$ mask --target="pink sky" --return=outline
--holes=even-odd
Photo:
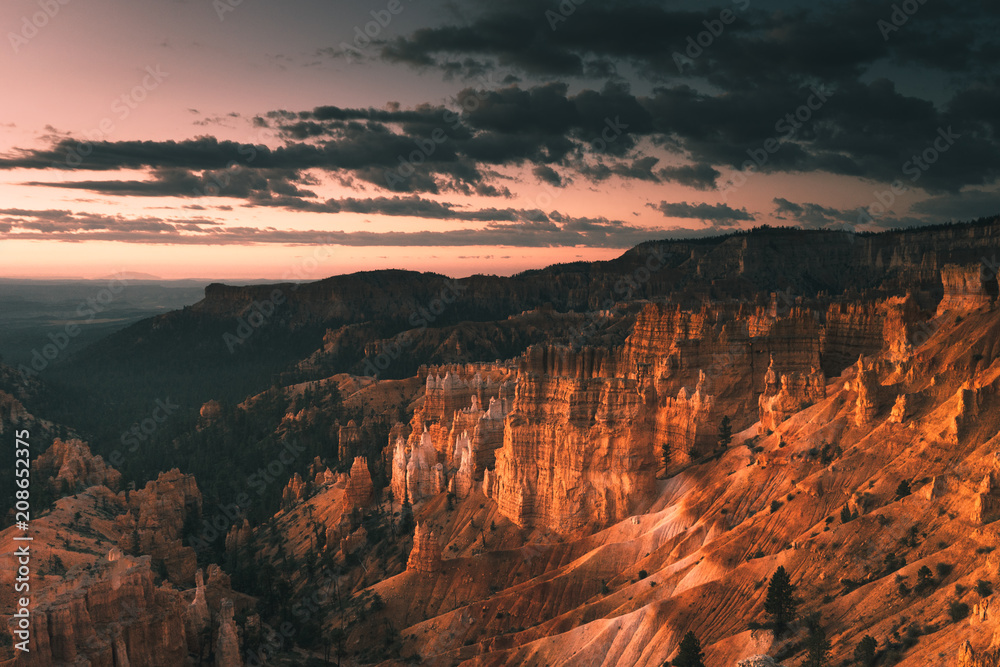
[[[489,222],[382,214],[312,212],[256,205],[241,197],[138,196],[33,184],[81,181],[154,181],[155,169],[0,169],[0,277],[97,277],[121,270],[153,274],[164,278],[257,279],[299,274],[306,279],[365,269],[400,268],[435,271],[457,276],[480,272],[506,274],[563,261],[610,259],[641,240],[719,233],[746,226],[797,224],[776,207],[777,198],[833,211],[869,207],[886,187],[881,181],[819,172],[751,174],[746,185],[732,192],[615,176],[598,182],[564,165],[557,168],[563,187],[544,186],[528,161],[485,169],[490,184],[509,190],[508,197],[469,195],[447,189],[413,195],[467,212],[485,209],[537,210],[566,230],[589,222],[609,229],[607,239],[580,244],[558,239],[550,246],[494,238],[481,246],[433,241],[406,247],[384,241],[388,235],[417,232],[459,233],[490,228]],[[34,32],[28,27],[40,10],[35,0],[6,0],[0,7],[0,26],[7,38],[0,48],[0,76],[5,92],[0,117],[0,158],[9,159],[49,149],[62,140],[178,142],[204,137],[277,147],[293,142],[288,136],[254,126],[253,119],[281,109],[300,113],[326,104],[344,109],[416,109],[425,104],[456,107],[456,92],[465,87],[530,85],[519,72],[498,67],[486,81],[451,79],[434,70],[398,66],[373,58],[361,64],[328,55],[370,20],[366,8],[304,0],[284,4],[247,0],[221,18],[208,1],[68,0]],[[260,230],[261,243],[179,243],[144,235],[110,241],[94,235],[98,220],[125,227],[136,221],[192,224],[192,233],[243,228]],[[343,170],[299,169],[316,201],[400,196]],[[378,37],[388,40],[441,21],[460,20],[461,11],[446,3],[408,6]],[[662,203],[731,208],[745,218],[724,222],[666,215],[656,208]],[[313,241],[285,243],[274,240],[276,232],[373,234],[370,242],[325,246]],[[635,150],[660,159],[658,167],[682,167],[694,158],[680,150],[641,138]],[[904,216],[931,196],[916,188],[890,206],[891,215]],[[577,78],[568,82],[569,95],[604,84]],[[636,76],[633,91],[649,95],[655,83]],[[585,155],[589,166],[618,159],[608,155]],[[720,185],[735,173],[719,165]],[[497,83],[513,72],[515,83]]]

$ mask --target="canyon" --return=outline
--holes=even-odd
[[[826,234],[822,252],[802,240],[810,234],[766,231],[716,241],[640,246],[605,266],[552,268],[511,279],[482,276],[468,280],[452,312],[423,332],[407,328],[411,305],[438,293],[438,278],[360,274],[296,288],[269,336],[325,329],[266,392],[243,397],[233,413],[245,420],[266,407],[280,416],[268,429],[278,441],[320,421],[337,395],[340,419],[322,430],[320,454],[292,462],[278,483],[265,520],[236,517],[222,532],[216,556],[191,547],[192,528],[227,499],[206,501],[197,477],[180,470],[157,471],[141,486],[130,483],[75,432],[63,437],[27,410],[38,387],[21,386],[9,372],[0,388],[0,434],[29,422],[52,440],[33,470],[56,498],[33,526],[45,571],[39,576],[32,664],[248,664],[611,665],[661,665],[675,656],[681,638],[694,631],[711,666],[803,664],[807,617],[817,614],[831,642],[831,665],[849,662],[865,634],[878,640],[881,664],[991,667],[1000,663],[1000,636],[993,586],[1000,586],[997,522],[1000,517],[1000,320],[998,279],[989,259],[1000,245],[1000,221],[986,224],[874,235]],[[126,350],[145,346],[155,327],[177,330],[187,318],[225,318],[242,312],[267,290],[214,285],[197,307],[136,326]],[[781,565],[797,588],[800,619],[784,637],[767,627],[764,603],[768,580]],[[367,377],[363,368],[408,331],[407,362]],[[224,397],[206,396],[197,404],[199,433],[225,418]],[[489,359],[499,348],[489,332],[518,331],[508,357]],[[655,275],[641,270],[653,251],[670,259]],[[926,566],[933,583],[916,586]]]

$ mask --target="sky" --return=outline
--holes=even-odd
[[[369,0],[3,0],[0,20],[0,277],[100,277],[124,271],[175,279],[313,279],[361,270],[401,268],[463,276],[478,273],[508,274],[564,261],[609,259],[644,240],[707,236],[763,225],[872,231],[1000,214],[1000,4],[990,0],[835,1],[725,0],[718,2]]]

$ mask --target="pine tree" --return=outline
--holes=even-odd
[[[795,587],[791,584],[789,576],[783,566],[779,566],[772,577],[768,587],[767,595],[764,606],[765,612],[771,616],[773,628],[776,636],[782,635],[794,619],[797,605],[794,595]]]
[[[827,661],[831,647],[831,643],[827,638],[825,631],[820,624],[817,613],[817,618],[811,619],[809,624],[810,628],[809,636],[806,641],[807,651],[807,656],[806,667],[824,667],[827,663]]]
[[[925,594],[934,587],[934,581],[933,574],[929,567],[925,565],[917,570],[917,582],[915,588],[918,594]]]
[[[401,534],[408,534],[414,526],[412,505],[409,500],[408,493],[404,491],[404,498],[401,507],[399,529]]]
[[[732,430],[731,421],[728,416],[724,416],[721,421],[719,429],[718,443],[720,448],[724,448],[728,447],[732,439]]]
[[[875,663],[878,643],[873,637],[866,635],[858,644],[854,652],[854,661],[860,667],[873,667]]]
[[[664,442],[661,446],[661,454],[663,463],[665,470],[668,468],[671,462],[671,454],[670,447],[668,443]]]
[[[701,647],[700,643],[696,636],[692,631],[688,631],[680,643],[678,654],[669,664],[673,667],[705,667],[703,660],[704,656]]]

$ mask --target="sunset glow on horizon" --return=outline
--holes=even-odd
[[[857,3],[819,8],[789,0],[725,2],[708,10],[698,2],[589,4],[564,17],[530,1],[505,5],[395,2],[335,6],[315,0],[220,2],[54,2],[47,14],[37,1],[15,0],[0,8],[7,43],[0,51],[0,73],[6,89],[0,124],[0,237],[4,277],[101,277],[112,268],[171,278],[268,280],[298,271],[306,280],[359,270],[402,268],[459,276],[480,273],[508,274],[564,261],[609,259],[645,240],[713,235],[764,224],[864,231],[974,218],[1000,211],[995,103],[999,98],[996,75],[975,57],[992,39],[987,19],[951,63],[926,63],[905,37],[878,27],[883,8]],[[933,25],[942,40],[970,24],[972,15],[926,7],[904,29],[926,41]],[[828,38],[832,23],[871,33],[862,46]],[[789,9],[807,11],[809,19],[782,33]],[[770,49],[755,49],[766,34]]]

